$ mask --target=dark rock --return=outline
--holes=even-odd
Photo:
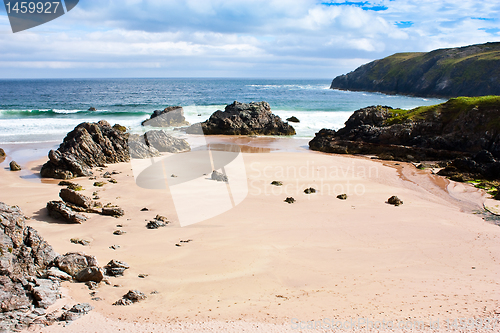
[[[190,147],[186,140],[176,138],[166,133],[162,130],[153,130],[146,132],[144,136],[146,144],[150,147],[154,147],[156,149],[160,152],[165,152],[176,153],[189,151]]]
[[[121,230],[117,230],[112,233],[115,235],[122,235],[126,233],[126,232]]]
[[[105,267],[107,276],[122,276],[125,270],[130,268],[130,266],[126,263],[122,261],[115,260],[111,260]]]
[[[115,250],[119,249],[121,246],[119,245],[113,245],[109,247],[110,249]]]
[[[155,220],[147,223],[146,227],[148,228],[146,229],[157,229],[161,227],[164,227],[168,224],[157,220]]]
[[[5,152],[1,147],[0,149],[0,158],[4,158],[6,156]]]
[[[492,197],[496,200],[500,200],[500,190],[497,190],[497,191],[494,197]]]
[[[102,187],[106,184],[105,183],[100,181],[98,182],[94,182],[93,186],[98,187]]]
[[[347,194],[341,194],[337,196],[338,199],[343,200],[347,200]]]
[[[111,173],[109,172],[105,172],[102,177],[105,178],[112,178]]]
[[[98,110],[94,107],[90,107],[87,111],[93,111],[91,112],[96,111]]]
[[[185,120],[183,108],[179,106],[171,106],[161,110],[155,110],[148,120],[143,121],[142,124],[143,126],[162,127],[167,127],[184,126],[190,124]]]
[[[397,196],[393,196],[389,198],[387,202],[392,205],[398,206],[403,204],[403,200],[402,202]]]
[[[42,166],[41,173],[41,177],[67,179],[82,176],[89,176],[92,174],[90,168],[100,166],[111,163],[126,162],[130,161],[130,156],[128,148],[128,134],[122,132],[112,128],[106,121],[100,121],[97,123],[83,123],[79,125],[65,137],[64,141],[57,150],[51,150],[49,153],[49,161]]]
[[[21,169],[21,168],[15,161],[11,161],[10,164],[10,171],[20,171]]]
[[[200,134],[211,135],[215,134],[236,135],[296,135],[294,128],[287,123],[282,121],[280,117],[271,113],[271,108],[267,102],[262,102],[258,103],[254,102],[248,104],[235,101],[233,104],[226,106],[225,111],[219,110],[212,114],[208,120],[200,124],[195,124],[185,130],[187,134]]]
[[[312,188],[308,188],[304,190],[304,193],[307,194],[311,194],[316,193],[316,189]]]
[[[86,246],[90,245],[91,242],[87,240],[79,238],[74,238],[70,239],[71,243]]]
[[[274,181],[270,184],[272,185],[277,186],[281,186],[284,184],[280,181]]]
[[[149,211],[149,209],[145,207],[146,208],[142,208],[141,210],[142,212],[147,211]]]
[[[139,274],[138,277],[143,279],[149,276],[148,274]]]
[[[47,209],[50,216],[56,219],[64,221],[70,223],[75,223],[80,224],[86,221],[87,219],[84,215],[77,214],[62,201],[51,201],[47,203]]]
[[[108,182],[110,183],[114,183],[114,184],[118,183],[116,179],[109,179]]]
[[[297,117],[293,116],[292,117],[285,119],[289,122],[298,123],[300,123],[300,121]]]
[[[214,170],[212,173],[211,178],[213,180],[219,181],[222,182],[227,182],[229,181],[227,175],[224,174]]]
[[[102,215],[117,217],[120,217],[125,215],[125,214],[124,210],[118,207],[105,207],[103,208],[102,209]]]
[[[66,254],[62,256],[57,257],[55,261],[55,265],[61,270],[74,277],[81,271],[87,268],[92,267],[98,267],[99,265],[96,258],[94,256],[88,255],[82,252],[72,252]]]
[[[170,223],[169,222],[167,218],[167,217],[162,216],[160,215],[156,215],[155,220],[160,221],[166,224]]]
[[[291,204],[295,202],[296,200],[292,197],[287,197],[284,201],[287,203]]]

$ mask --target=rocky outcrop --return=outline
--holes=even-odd
[[[49,161],[41,167],[41,177],[67,179],[82,176],[91,176],[90,168],[100,166],[111,163],[126,162],[130,160],[128,148],[128,134],[113,129],[110,124],[105,121],[100,121],[97,123],[83,123],[79,125],[67,135],[57,150],[51,150],[48,155]]]
[[[398,53],[380,60],[376,60],[360,67],[350,73],[336,77],[332,82],[331,88],[336,89],[358,91],[373,91],[394,94],[401,94],[421,96],[431,96],[446,97],[500,95],[500,43],[496,42],[457,48],[441,49],[425,53]]]
[[[44,278],[46,269],[50,266],[57,255],[49,244],[33,229],[25,226],[25,218],[18,207],[0,203],[0,331],[10,331],[24,328],[38,316],[32,314],[36,312],[44,312],[43,310],[54,303],[60,296],[59,281]]]
[[[282,121],[280,117],[272,114],[270,105],[266,102],[241,103],[236,101],[232,104],[226,106],[225,111],[219,110],[212,114],[208,120],[200,124],[195,124],[185,130],[187,134],[199,134],[212,135],[216,134],[233,135],[296,135],[294,128],[287,123]]]
[[[143,121],[142,124],[143,126],[162,127],[186,126],[190,124],[185,120],[183,107],[177,106],[171,106],[161,110],[155,110],[148,120]]]
[[[112,127],[104,120],[97,123],[82,123],[67,135],[58,149],[49,151],[49,161],[42,166],[41,176],[48,178],[68,179],[92,175],[91,168],[113,163],[128,162],[131,158],[148,158],[161,155],[156,146],[162,151],[177,152],[189,150],[189,145],[185,140],[177,139],[161,131],[153,131],[147,132],[143,135],[132,135],[123,131],[122,127],[116,125]],[[148,138],[152,142],[151,146]]]
[[[500,113],[500,97],[484,97],[480,98],[461,98],[451,99],[445,103],[428,107],[422,107],[411,110],[396,110],[389,107],[377,106],[368,107],[354,112],[345,124],[345,127],[337,131],[325,129],[321,130],[309,144],[311,149],[331,153],[363,154],[376,155],[380,158],[406,161],[435,160],[449,160],[458,159],[449,166],[473,173],[482,174],[485,178],[499,177],[497,160],[500,156],[500,127],[498,120]],[[481,156],[473,157],[482,150],[486,151]]]

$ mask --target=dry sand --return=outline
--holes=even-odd
[[[117,184],[108,183],[102,188],[93,187],[94,180],[83,178],[75,180],[85,188],[83,193],[90,196],[97,190],[103,203],[114,203],[125,209],[126,215],[119,219],[90,214],[87,223],[70,226],[47,217],[45,205],[48,200],[58,200],[58,180],[43,180],[3,170],[0,177],[0,201],[20,206],[25,214],[32,218],[29,222],[60,253],[82,251],[96,256],[102,266],[112,259],[125,260],[131,267],[123,277],[110,278],[111,285],[101,285],[96,294],[102,301],[92,301],[86,285],[66,282],[67,303],[88,302],[96,308],[92,313],[66,327],[56,326],[35,330],[41,332],[196,332],[268,332],[297,331],[299,320],[304,329],[308,321],[355,320],[383,321],[398,323],[439,321],[440,328],[446,332],[448,319],[497,317],[500,312],[500,228],[471,213],[483,205],[485,194],[467,185],[454,183],[405,163],[381,162],[363,158],[316,153],[316,152],[244,153],[249,195],[236,207],[220,215],[186,227],[180,226],[169,190],[148,190],[137,186],[129,163],[111,165],[96,174],[101,181],[103,171],[117,171]],[[110,305],[132,288],[148,294],[147,300],[127,307],[119,307]],[[172,223],[163,229],[149,230],[144,226],[158,214],[168,217]],[[385,202],[393,194],[405,201],[397,208]],[[86,247],[69,242],[75,237],[91,240],[91,245]],[[29,164],[35,174],[44,159]],[[319,192],[308,195],[302,191],[312,186]],[[293,204],[284,203],[284,199],[291,196],[298,200]],[[192,208],[196,211],[199,198],[192,197]],[[127,232],[123,236],[112,235],[117,228]],[[285,184],[279,188],[270,184],[274,179]],[[346,192],[349,198],[344,201],[335,197]],[[109,248],[113,245],[121,245],[116,251]]]

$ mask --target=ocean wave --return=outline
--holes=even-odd
[[[304,85],[296,84],[252,84],[250,85],[245,85],[248,87],[259,88],[264,90],[273,89],[278,89],[299,90],[310,90],[325,89],[329,89],[329,87],[325,88],[325,86],[323,85],[316,85],[308,84]]]
[[[82,110],[73,110],[51,109],[46,110],[0,110],[0,118],[19,118],[41,117],[50,117],[79,116],[126,116],[136,116],[149,115],[151,112],[139,111],[118,111],[100,110],[96,111]]]

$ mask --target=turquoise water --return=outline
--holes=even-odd
[[[119,123],[128,127],[133,131],[141,131],[140,123],[154,111],[172,105],[183,105],[187,120],[192,123],[206,120],[215,111],[236,100],[241,102],[266,101],[270,103],[273,112],[283,118],[287,118],[293,115],[301,120],[301,124],[293,124],[297,131],[297,137],[313,137],[314,133],[325,127],[336,129],[340,128],[354,110],[371,105],[385,105],[407,109],[422,105],[428,105],[444,102],[440,99],[421,98],[373,93],[339,91],[329,89],[330,80],[252,79],[75,79],[25,80],[0,80],[0,144],[59,142],[64,138],[65,134],[81,122],[105,119],[112,124]],[[97,112],[87,111],[91,106],[97,108]]]

